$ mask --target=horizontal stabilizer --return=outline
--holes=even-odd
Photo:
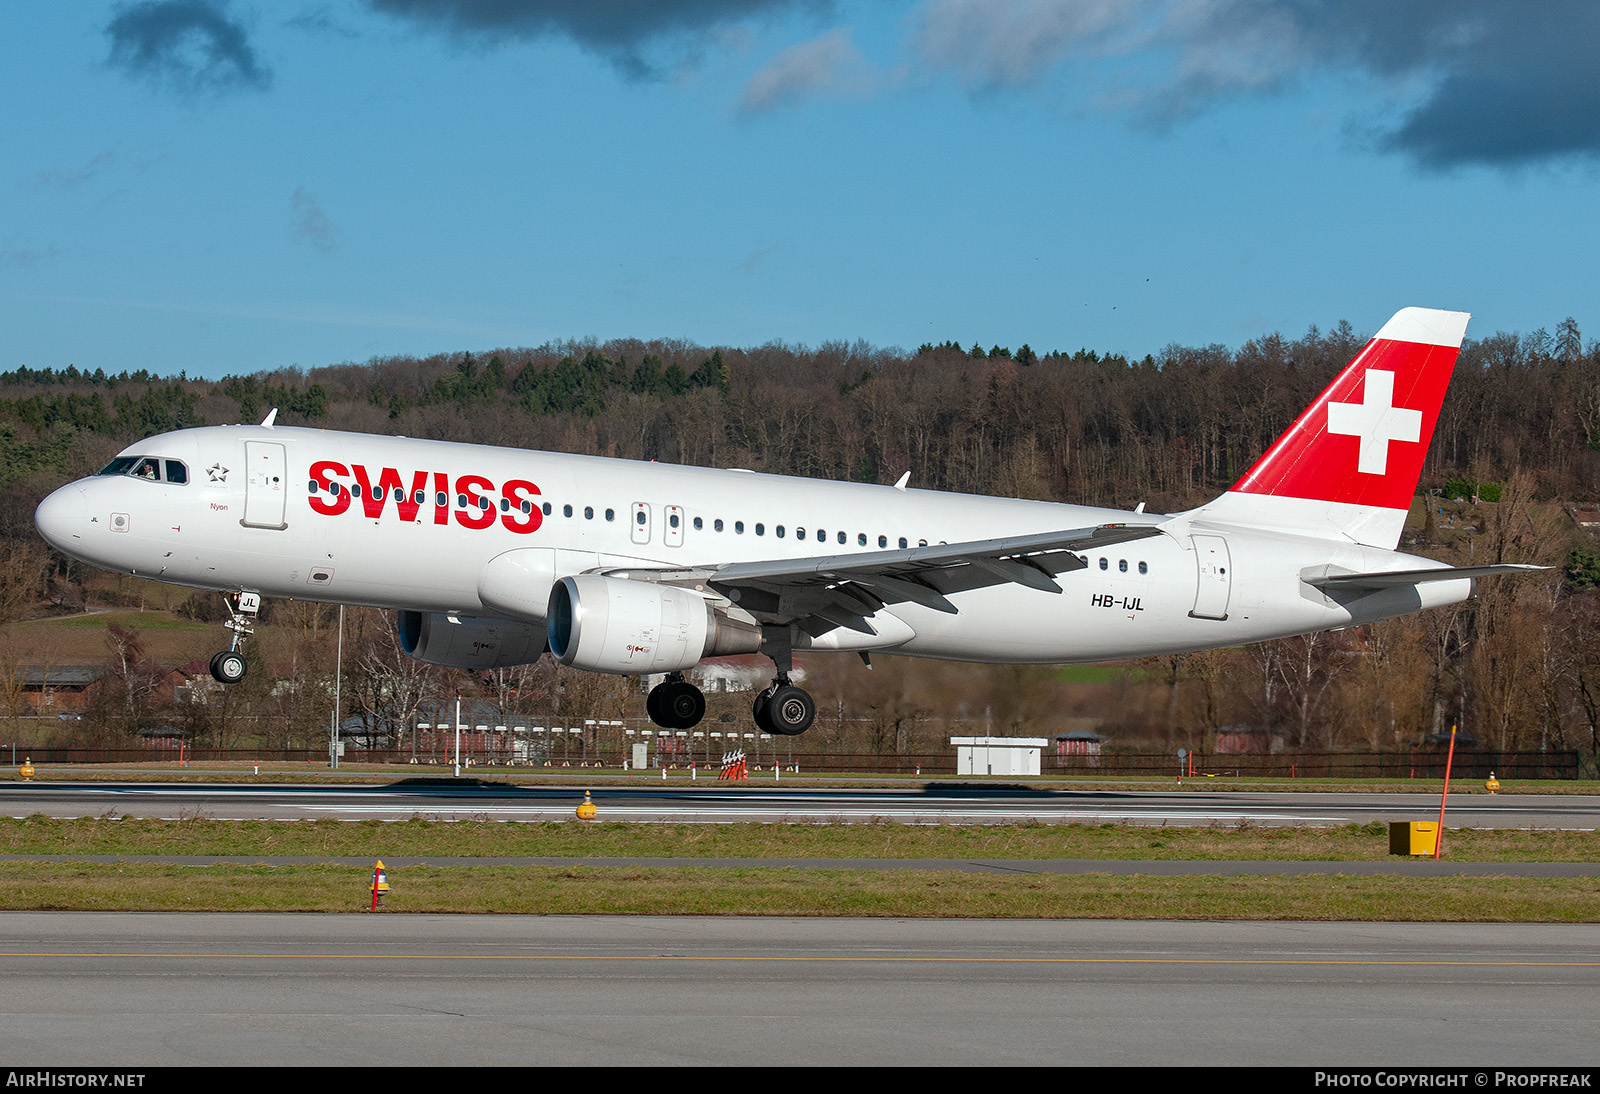
[[[1542,566],[1527,564],[1498,564],[1492,565],[1416,569],[1374,572],[1329,572],[1331,567],[1317,567],[1302,572],[1302,580],[1309,585],[1326,590],[1351,589],[1380,589],[1436,581],[1466,579],[1490,576],[1526,573],[1548,569]]]

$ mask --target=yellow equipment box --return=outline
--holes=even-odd
[[[1435,853],[1438,837],[1438,823],[1431,821],[1421,822],[1389,822],[1389,854],[1394,855],[1430,856]]]

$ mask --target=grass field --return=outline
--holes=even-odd
[[[953,917],[1110,918],[1531,922],[1600,922],[1600,879],[1410,878],[1341,876],[1274,877],[979,874],[954,870],[598,866],[411,866],[391,870],[387,912]],[[1363,861],[1386,858],[1387,835],[1380,824],[1329,829],[1147,828],[1128,826],[673,825],[469,822],[242,822],[111,819],[63,820],[38,817],[0,820],[0,854],[395,857],[678,857],[1035,859],[1052,858]],[[0,909],[356,912],[367,907],[370,868],[345,864],[184,866],[138,861],[114,863],[0,860]],[[1449,858],[1466,861],[1597,861],[1600,847],[1591,833],[1452,830],[1445,839]]]
[[[1254,827],[1151,827],[1112,824],[915,826],[896,824],[666,824],[464,821],[252,821],[36,818],[0,818],[0,854],[349,856],[562,857],[900,858],[1376,861],[1388,858],[1387,830],[1380,824],[1326,828]],[[1600,862],[1600,836],[1589,832],[1500,829],[1450,829],[1445,838],[1450,859],[1491,862]]]
[[[388,913],[445,913],[831,916],[1490,922],[1600,922],[1600,886],[1594,879],[1323,877],[1162,877],[1093,875],[977,875],[952,871],[908,871],[595,867],[415,867],[389,871]],[[148,864],[53,864],[0,862],[0,909],[357,912],[368,908],[370,870],[337,865],[192,867]]]

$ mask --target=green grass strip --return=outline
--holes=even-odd
[[[666,824],[470,821],[271,821],[161,820],[92,818],[60,819],[39,817],[0,819],[0,854],[348,856],[859,858],[1086,858],[1164,860],[1374,861],[1389,858],[1386,826],[1378,824],[1331,827],[1151,827],[1123,824],[1004,825],[802,824]],[[1445,857],[1456,861],[1515,862],[1600,862],[1600,834],[1580,831],[1497,829],[1449,829],[1445,838]]]
[[[945,871],[491,867],[418,867],[388,872],[393,889],[383,913],[726,915],[1096,919],[1600,923],[1600,885],[1595,879],[1311,877],[977,875]],[[279,912],[358,912],[369,905],[369,871],[333,865],[270,867],[0,863],[0,909]]]

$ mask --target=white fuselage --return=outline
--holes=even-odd
[[[1438,565],[1360,544],[1143,513],[404,438],[283,427],[229,426],[183,430],[136,443],[125,454],[182,463],[184,483],[103,474],[78,481],[54,493],[39,507],[39,528],[57,548],[100,567],[186,586],[395,609],[494,616],[479,591],[487,563],[507,551],[544,551],[554,576],[626,567],[682,567],[847,554],[1125,523],[1164,525],[1160,535],[1085,554],[1087,568],[1059,574],[1059,594],[1009,583],[950,595],[955,615],[908,603],[895,604],[874,616],[875,635],[842,629],[823,635],[814,646],[976,661],[1054,663],[1105,660],[1229,645],[1365,622],[1465,599],[1473,588],[1468,578],[1384,590],[1338,603],[1300,580],[1307,567],[1334,566],[1362,572]]]

